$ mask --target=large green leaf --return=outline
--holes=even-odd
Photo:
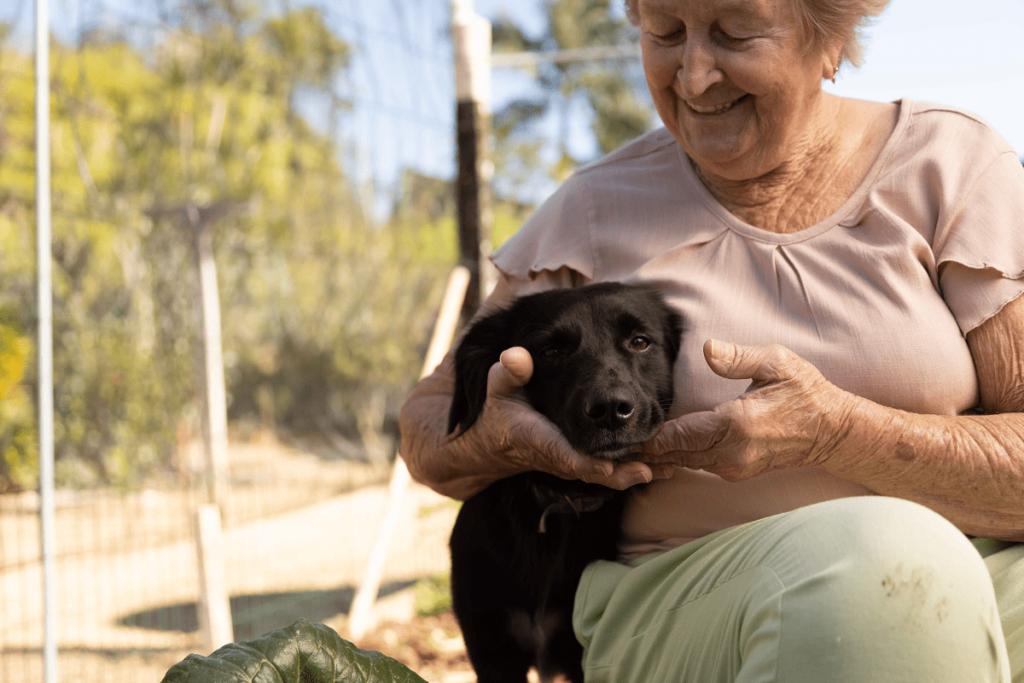
[[[300,619],[290,626],[248,641],[225,645],[207,657],[192,654],[169,670],[161,683],[426,683],[422,678],[397,661],[378,652],[364,651],[340,637],[329,627]]]

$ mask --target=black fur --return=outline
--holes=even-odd
[[[524,392],[533,407],[555,423],[575,449],[599,458],[621,459],[654,434],[663,422],[673,399],[672,368],[679,351],[682,321],[656,292],[614,283],[605,283],[574,289],[554,290],[517,299],[510,307],[475,322],[457,349],[455,390],[449,418],[449,431],[461,434],[479,418],[485,402],[487,373],[502,351],[513,346],[525,346],[534,360],[534,373]],[[574,594],[583,570],[590,561],[615,557],[625,494],[606,487],[565,480],[540,472],[527,472],[498,481],[463,504],[451,537],[453,607],[480,683],[525,682],[529,666],[536,666],[544,682],[560,675],[574,683],[583,683],[581,664],[582,649],[573,633],[571,619]]]

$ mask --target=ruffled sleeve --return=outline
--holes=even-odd
[[[521,281],[533,281],[542,271],[555,272],[567,269],[588,282],[594,275],[594,258],[591,243],[591,212],[578,175],[567,179],[552,196],[540,206],[518,231],[490,256],[493,263],[506,276]]]
[[[1024,294],[1024,169],[1012,149],[1006,146],[982,171],[965,190],[960,201],[941,217],[936,229],[933,248],[939,272],[939,284],[945,300],[964,334],[974,329],[1001,310],[1006,304]]]

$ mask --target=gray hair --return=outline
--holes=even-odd
[[[862,31],[887,8],[890,0],[790,0],[794,5],[798,15],[802,21],[804,33],[810,38],[804,50],[822,49],[831,44],[841,44],[840,61],[846,60],[856,67],[861,65],[864,51]],[[639,25],[638,0],[624,0],[628,19],[635,25]]]

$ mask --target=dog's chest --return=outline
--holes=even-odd
[[[563,610],[547,610],[541,609],[532,615],[525,610],[516,610],[509,613],[508,618],[508,631],[520,646],[530,651],[539,652],[549,647],[553,634],[572,625],[567,623],[567,613]]]
[[[523,580],[532,590],[549,594],[553,590],[561,590],[561,583],[574,585],[586,564],[595,559],[612,559],[616,552],[624,494],[597,487],[590,487],[558,481],[556,488],[548,487],[549,478],[545,476],[539,484],[536,473],[531,473],[506,480],[499,504],[504,511],[512,548],[516,553],[515,564],[521,568]],[[545,492],[538,496],[538,488]]]

